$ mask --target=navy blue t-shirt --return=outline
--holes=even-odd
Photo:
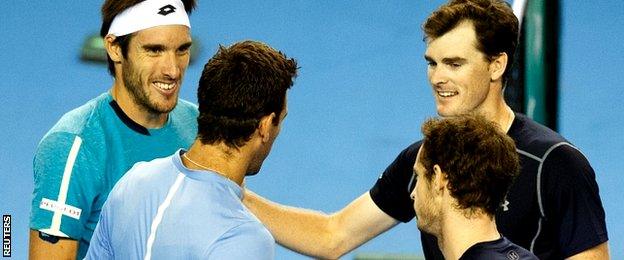
[[[501,238],[493,241],[480,242],[472,246],[463,253],[459,260],[485,259],[492,260],[537,260],[538,258],[533,254],[527,250],[513,243],[501,235]]]
[[[535,122],[523,115],[516,113],[515,118],[507,134],[514,140],[520,159],[521,172],[512,185],[503,206],[497,211],[496,220],[499,231],[512,242],[527,249],[542,259],[562,259],[587,250],[608,240],[605,219],[605,214],[601,201],[594,171],[583,154],[557,133]],[[421,140],[404,149],[387,168],[370,191],[371,198],[382,211],[399,221],[408,222],[415,216],[413,202],[410,198],[410,187],[413,167]],[[420,232],[426,259],[444,259],[434,236]]]

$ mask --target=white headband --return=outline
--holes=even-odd
[[[189,19],[183,4],[180,0],[146,0],[126,9],[114,18],[109,29],[108,33],[117,36],[121,36],[133,33],[142,30],[157,26],[166,25],[184,25],[190,28],[190,24]]]

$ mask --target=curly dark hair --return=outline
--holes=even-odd
[[[100,30],[100,35],[103,39],[107,34],[114,18],[119,14],[130,7],[140,3],[147,0],[106,0],[101,7],[102,23]],[[117,37],[114,42],[119,44],[124,58],[127,58],[128,48],[129,42],[134,34],[135,33]],[[196,5],[196,0],[181,0],[184,5],[186,12],[190,15],[192,11]],[[115,69],[113,61],[107,55],[108,65],[108,70],[110,75],[114,76]]]
[[[519,27],[519,22],[508,3],[501,0],[453,0],[442,6],[430,15],[424,24],[423,28],[425,35],[425,39],[435,39],[445,34],[453,29],[461,22],[468,20],[473,23],[477,39],[477,49],[485,54],[486,58],[490,61],[501,53],[506,53],[508,57],[508,61],[507,66],[503,75],[504,83],[508,80],[511,68],[514,63],[514,54],[518,45]]]
[[[482,209],[486,214],[493,216],[505,197],[514,179],[519,173],[519,160],[515,148],[514,141],[504,133],[496,123],[486,120],[483,116],[473,115],[466,115],[457,117],[441,119],[429,119],[422,125],[422,133],[424,134],[423,147],[420,160],[426,170],[423,174],[427,181],[431,181],[433,176],[433,168],[437,163],[449,181],[447,186],[451,196],[456,199],[460,209]]]
[[[297,74],[297,62],[291,58],[263,43],[255,41],[245,41],[236,43],[229,47],[220,46],[217,52],[204,67],[199,83],[198,92],[199,114],[198,121],[198,137],[204,145],[223,141],[227,145],[234,148],[243,146],[250,138],[259,124],[261,118],[272,113],[277,115],[274,119],[273,124],[277,125],[280,119],[279,115],[284,108],[286,95],[286,91],[293,85],[293,81]]]

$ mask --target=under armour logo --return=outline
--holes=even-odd
[[[507,253],[507,259],[512,260],[516,260],[520,259],[520,257],[518,253],[516,251],[512,250]]]
[[[507,202],[506,198],[505,201],[500,205],[503,207],[503,211],[507,211],[509,210],[508,205],[510,204],[508,200]]]
[[[174,6],[170,5],[166,5],[158,9],[161,10],[157,13],[165,16],[171,13],[175,12],[176,8]]]

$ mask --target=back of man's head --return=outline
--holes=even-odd
[[[261,118],[272,113],[277,114],[273,122],[276,126],[280,120],[279,116],[285,105],[286,92],[293,84],[293,80],[297,73],[297,64],[295,60],[263,43],[254,41],[242,41],[228,47],[220,46],[218,51],[208,62],[205,66],[199,82],[198,93],[199,112],[198,123],[198,137],[203,144],[211,144],[222,142],[233,148],[241,147],[249,140],[259,124]]]
[[[519,161],[513,140],[500,130],[499,126],[481,116],[467,115],[463,116],[440,119],[430,119],[423,124],[422,131],[424,135],[423,148],[420,161],[426,169],[423,180],[432,181],[434,165],[438,165],[445,174],[448,181],[447,187],[451,195],[457,202],[456,207],[469,213],[477,211],[493,216],[503,200],[515,177],[519,172]]]
[[[424,34],[426,39],[435,39],[445,34],[453,29],[461,22],[468,20],[472,22],[477,38],[477,49],[483,53],[490,60],[495,57],[504,52],[508,57],[508,61],[506,69],[503,75],[507,80],[514,61],[514,54],[518,45],[519,25],[518,20],[509,4],[502,0],[451,0],[447,4],[443,5],[431,14],[423,25]]]

